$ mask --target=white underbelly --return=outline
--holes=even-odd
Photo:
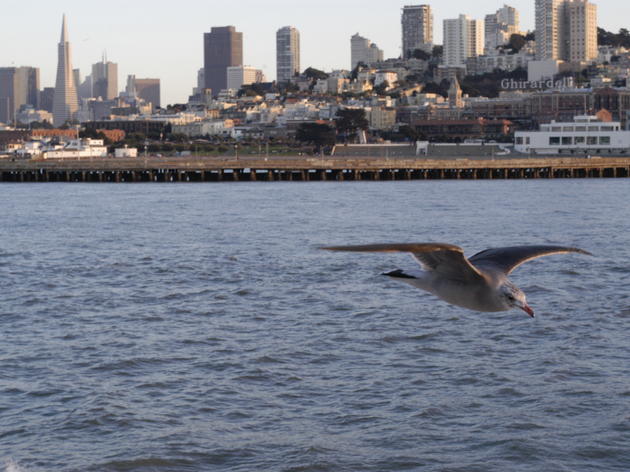
[[[494,301],[494,297],[492,297],[487,286],[479,285],[475,287],[463,282],[441,278],[437,280],[433,277],[425,277],[414,279],[405,279],[404,281],[416,287],[431,293],[450,304],[466,308],[474,311],[489,312],[504,311],[505,309]]]

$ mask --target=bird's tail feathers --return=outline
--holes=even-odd
[[[387,276],[394,278],[411,279],[416,279],[417,277],[410,275],[406,273],[402,270],[401,269],[397,269],[386,273],[381,274]]]

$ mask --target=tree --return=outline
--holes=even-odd
[[[166,111],[167,114],[175,114],[183,112],[187,110],[187,105],[185,104],[173,104],[167,106]]]
[[[352,71],[351,74],[350,79],[353,80],[357,80],[359,72],[366,66],[363,62],[358,62],[358,63]]]
[[[107,135],[101,131],[98,131],[92,128],[84,128],[79,133],[80,138],[102,139],[105,145],[109,145],[113,144],[113,141],[107,137]]]
[[[278,87],[278,91],[281,93],[286,94],[295,93],[299,92],[300,89],[299,89],[298,85],[293,82],[284,82],[286,83],[279,84]]]
[[[304,71],[304,76],[311,79],[326,79],[330,76],[323,71],[310,67]]]
[[[417,130],[408,125],[404,125],[399,128],[399,133],[406,139],[411,141],[415,141],[418,140],[419,136]]]
[[[438,84],[434,82],[429,82],[425,84],[423,88],[422,93],[432,93],[440,95],[447,98],[450,84],[445,84],[443,80],[442,83]]]
[[[264,96],[266,92],[265,88],[259,83],[253,83],[247,84],[242,86],[238,93],[239,97],[244,95],[249,97],[260,96]]]
[[[344,108],[338,110],[336,116],[335,121],[338,132],[346,137],[354,135],[360,130],[367,130],[369,125],[364,108]]]
[[[317,152],[320,152],[321,148],[325,146],[331,146],[335,144],[335,130],[327,124],[319,123],[301,123],[297,129],[296,135],[296,139],[301,142],[308,143],[315,145]]]
[[[29,126],[28,124],[27,127],[29,127],[32,129],[52,129],[54,128],[52,124],[50,122],[46,121],[41,121],[43,122],[31,122]]]
[[[364,130],[370,126],[366,116],[365,110],[361,108],[344,108],[338,110],[336,116],[335,121],[338,131],[353,131],[361,129]]]
[[[387,91],[389,87],[389,83],[385,80],[377,86],[373,88],[374,92],[375,92],[379,95],[384,95]]]
[[[430,59],[432,55],[423,50],[418,48],[418,49],[413,50],[412,54],[411,55],[413,58],[422,60],[426,61]]]
[[[418,84],[422,83],[424,78],[422,73],[412,73],[408,75],[407,75],[404,80],[409,84],[411,85]]]
[[[439,57],[443,55],[443,46],[439,45],[437,45],[433,47],[432,52],[432,56],[435,57]]]
[[[472,97],[481,96],[493,98],[499,96],[500,86],[503,79],[527,80],[527,71],[522,68],[518,68],[513,71],[504,71],[497,68],[492,72],[474,76],[466,76],[461,83],[462,92]]]
[[[167,140],[173,142],[182,143],[187,142],[189,141],[189,137],[185,134],[179,133],[171,133],[167,136]]]
[[[598,43],[600,46],[604,46],[621,47],[630,48],[630,31],[625,28],[621,28],[617,34],[607,31],[602,28],[597,28],[598,39]]]
[[[515,52],[513,53],[518,53],[526,44],[526,40],[524,36],[519,34],[512,34],[509,39],[508,46]]]

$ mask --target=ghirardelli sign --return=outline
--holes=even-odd
[[[546,79],[534,81],[506,79],[501,80],[501,89],[506,90],[514,90],[531,91],[553,89],[558,90],[574,88],[575,86],[573,77],[566,77],[557,80],[551,79]]]

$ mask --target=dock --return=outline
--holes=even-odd
[[[184,157],[157,157],[147,156],[130,159],[98,158],[75,160],[66,159],[52,160],[0,160],[0,182],[223,182],[252,181],[348,181],[435,180],[521,179],[604,178],[630,178],[630,157],[580,157],[476,158],[431,158],[333,157],[290,156],[274,157],[255,156],[233,157],[190,156]]]

